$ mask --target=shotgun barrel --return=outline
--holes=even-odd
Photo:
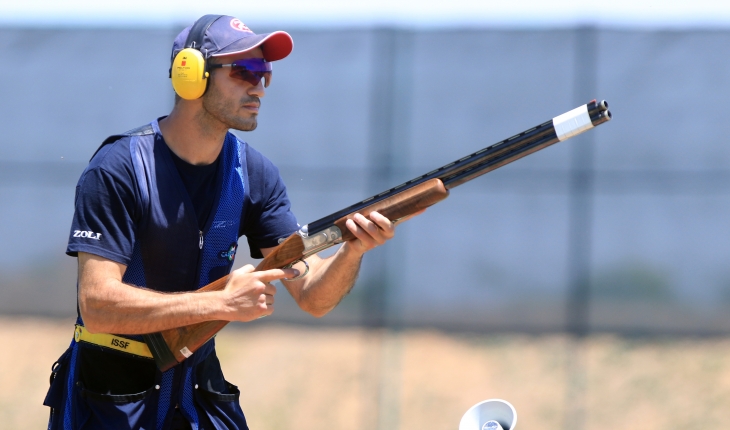
[[[306,225],[301,228],[300,233],[304,235],[316,234],[332,226],[335,221],[350,213],[356,212],[374,203],[388,198],[404,190],[434,178],[441,179],[448,189],[453,188],[467,181],[560,141],[565,140],[612,119],[606,100],[598,102],[593,100],[588,103],[534,127],[429,172]]]

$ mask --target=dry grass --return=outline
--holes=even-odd
[[[511,401],[518,411],[518,429],[655,429],[700,427],[730,429],[730,338],[634,340],[609,336],[593,336],[578,344],[563,336],[487,335],[457,335],[425,330],[383,332],[349,328],[306,328],[258,323],[244,328],[240,325],[226,328],[218,337],[219,353],[227,378],[242,389],[241,402],[252,429],[430,429],[456,429],[461,415],[474,403],[494,396]],[[41,405],[51,364],[70,342],[73,321],[0,318],[0,342],[14,352],[0,355],[0,427],[11,429],[44,429],[48,410]]]

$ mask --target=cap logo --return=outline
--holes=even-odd
[[[231,27],[239,31],[250,32],[252,32],[245,24],[238,19],[234,17],[230,22]]]

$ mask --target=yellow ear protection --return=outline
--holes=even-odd
[[[195,22],[190,31],[186,40],[185,47],[175,57],[172,63],[170,71],[170,76],[174,90],[182,98],[188,100],[193,100],[199,98],[205,93],[207,86],[209,73],[206,65],[207,55],[200,51],[205,33],[212,24],[223,15],[205,15]]]

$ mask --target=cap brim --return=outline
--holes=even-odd
[[[253,35],[237,40],[211,56],[215,57],[243,53],[259,47],[262,49],[265,61],[275,61],[280,60],[288,56],[291,52],[293,48],[293,39],[289,34],[283,31],[278,31],[270,33]]]

